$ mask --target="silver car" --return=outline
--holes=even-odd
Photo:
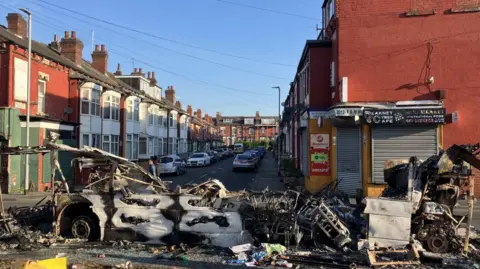
[[[174,174],[178,175],[183,174],[187,172],[186,165],[186,164],[178,155],[174,154],[166,156],[164,156],[160,157],[157,165],[156,168],[157,175],[168,174]]]
[[[238,154],[235,158],[233,162],[233,172],[235,172],[238,170],[244,169],[247,170],[256,170],[257,168],[257,162],[253,156],[245,154]]]

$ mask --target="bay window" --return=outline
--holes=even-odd
[[[130,120],[139,121],[139,108],[140,102],[138,98],[131,98],[127,100],[127,120]]]
[[[100,134],[91,134],[92,139],[91,140],[91,146],[96,148],[101,149],[101,138]]]
[[[82,89],[81,92],[81,113],[86,115],[99,116],[100,116],[100,90],[96,89],[92,89],[86,88],[88,89]]]
[[[82,147],[85,146],[90,146],[90,138],[89,134],[82,134]]]
[[[120,120],[120,98],[115,96],[105,95],[104,94],[103,103],[103,118],[106,119],[110,119],[118,121]]]
[[[134,109],[133,107],[134,115],[134,119],[135,121],[139,121],[139,107],[140,103],[139,99],[135,99],[134,102]]]
[[[173,152],[173,138],[168,138],[168,150],[167,154],[172,154]]]
[[[103,141],[102,145],[103,151],[110,152],[110,136],[108,135],[104,135],[103,137]]]
[[[161,138],[162,140],[162,155],[166,155],[167,153],[167,139],[165,138]]]
[[[173,127],[173,113],[170,112],[169,115],[169,127]]]
[[[153,155],[154,153],[154,137],[148,137],[148,146],[147,150],[148,154]]]
[[[152,108],[148,110],[147,109],[148,117],[148,125],[154,125],[154,116],[155,118],[154,109]]]
[[[155,151],[156,155],[162,155],[162,138],[157,138],[157,142],[156,153]]]

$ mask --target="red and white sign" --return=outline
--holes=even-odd
[[[329,149],[329,134],[311,134],[310,141],[310,145],[311,149]]]

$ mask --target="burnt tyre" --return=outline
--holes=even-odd
[[[93,241],[97,240],[97,236],[98,232],[97,227],[94,222],[92,216],[84,215],[77,217],[73,219],[71,227],[71,234],[73,238],[81,239],[86,240]]]

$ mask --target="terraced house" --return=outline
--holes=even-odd
[[[96,45],[91,57],[91,62],[84,59],[83,50],[84,44],[77,36],[75,31],[67,31],[59,41],[56,35],[48,45],[32,40],[32,48],[30,120],[30,146],[41,145],[51,130],[60,133],[59,142],[78,147],[92,146],[129,159],[133,161],[142,161],[152,156],[174,153],[187,156],[193,142],[187,140],[192,138],[192,125],[204,128],[207,135],[205,141],[211,143],[217,138],[211,120],[199,118],[182,109],[181,103],[175,100],[175,90],[173,86],[168,86],[164,98],[154,72],[148,72],[146,77],[141,68],[136,69],[129,75],[122,74],[120,64],[114,74],[108,71],[108,51],[105,45]],[[0,135],[2,145],[17,146],[25,144],[27,92],[27,25],[25,20],[20,14],[12,13],[7,15],[8,27],[0,27],[0,118]],[[12,193],[27,190],[43,191],[51,187],[50,176],[50,159],[48,155],[30,155],[30,186],[25,187],[24,174],[25,158],[21,156],[1,156],[3,182],[2,191]],[[87,171],[82,172],[70,170],[70,156],[65,152],[60,158],[62,169],[70,183],[81,185],[88,183]]]

